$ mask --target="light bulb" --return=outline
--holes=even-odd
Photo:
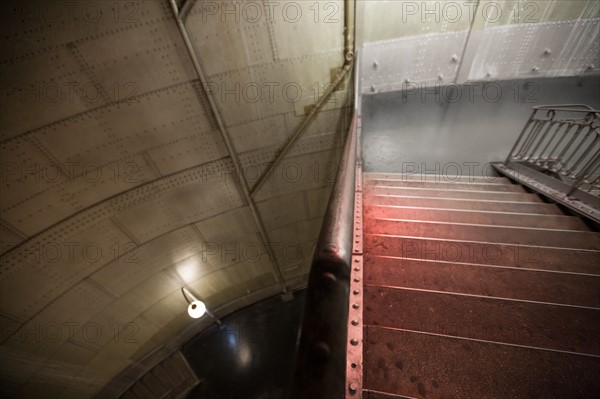
[[[188,307],[188,313],[190,317],[194,318],[198,318],[202,317],[205,313],[206,311],[206,307],[204,303],[203,302],[198,300],[194,300]]]

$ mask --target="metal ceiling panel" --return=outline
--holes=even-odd
[[[252,9],[244,7],[242,2],[226,1],[217,1],[207,5],[197,1],[189,12],[185,21],[195,48],[204,61],[203,65],[207,74],[211,75],[225,71],[246,68],[253,65],[269,63],[275,58],[270,45],[270,34],[265,9],[262,3],[254,2],[250,5]],[[242,8],[246,8],[246,12],[242,16]],[[201,56],[210,53],[210,58]],[[235,11],[228,14],[227,10]],[[228,46],[223,46],[224,41]],[[208,8],[214,6],[214,10]]]
[[[115,303],[110,307],[103,311],[107,313],[119,316],[123,313],[123,323],[131,319],[132,315],[142,314],[157,303],[161,301],[174,292],[179,292],[180,286],[173,279],[163,272],[160,272],[153,275],[148,274],[146,279],[131,289],[118,300],[127,301],[127,303]]]
[[[4,140],[82,112],[87,111],[89,106],[86,95],[80,95],[81,90],[75,90],[79,81],[82,88],[90,86],[90,93],[94,88],[93,83],[89,81],[84,72],[79,70],[79,66],[74,56],[65,48],[58,48],[50,54],[33,53],[27,59],[2,57],[0,64],[0,83],[2,90],[2,107],[0,107],[0,139]],[[14,47],[3,45],[2,49]],[[35,114],[36,118],[28,117]],[[48,67],[49,61],[53,64]]]
[[[294,112],[294,104],[307,96],[313,96],[317,91],[317,85],[322,88],[330,80],[330,71],[340,66],[340,51],[331,51],[313,56],[286,60],[279,63],[262,64],[215,74],[208,77],[215,102],[219,108],[228,126],[235,126],[283,113]]]
[[[151,24],[143,24],[136,28],[134,34],[126,30],[118,31],[111,35],[101,35],[85,40],[73,42],[68,48],[82,64],[82,68],[90,79],[101,87],[104,92],[100,97],[110,102],[115,102],[130,98],[137,95],[161,89],[174,84],[187,82],[195,78],[194,72],[184,47],[179,44],[179,33],[169,17],[157,19]],[[148,7],[158,2],[145,2],[146,12]],[[94,96],[93,91],[89,90],[90,96]],[[152,68],[146,67],[153,64]]]
[[[190,285],[193,290],[207,295],[206,305],[213,309],[218,309],[227,305],[232,302],[232,298],[240,298],[263,290],[276,281],[271,278],[271,270],[260,263],[243,263],[239,262],[227,268],[218,270],[198,280]],[[230,276],[227,271],[243,268],[248,268],[255,277],[242,283],[236,282]],[[260,269],[263,269],[263,274]]]
[[[131,321],[136,327],[136,333],[132,337],[131,332],[126,332],[126,335],[119,335],[116,343],[113,341],[107,347],[99,352],[69,383],[64,389],[62,394],[66,397],[88,397],[103,386],[105,379],[116,374],[129,364],[132,363],[131,357],[144,343],[148,343],[152,337],[159,329],[145,319],[140,317]],[[138,342],[130,342],[130,339],[134,339]]]
[[[27,237],[23,232],[19,231],[16,227],[12,226],[5,221],[0,218],[0,239],[1,245],[0,252],[8,251],[16,246],[21,241]]]
[[[340,0],[335,0],[324,2],[316,2],[290,1],[279,4],[275,3],[271,15],[273,19],[273,44],[276,61],[298,58],[304,58],[308,54],[312,54],[333,51],[338,55],[335,65],[339,66],[343,63],[340,50],[343,46],[343,37],[338,26],[343,23],[344,15],[344,2]],[[309,35],[305,33],[319,30],[319,35]],[[302,76],[301,73],[295,76]]]
[[[229,127],[229,132],[235,147],[238,153],[242,153],[258,149],[268,145],[279,147],[286,141],[291,131],[288,123],[289,113],[284,113],[260,119],[242,124]]]
[[[134,243],[108,220],[103,220],[79,229],[73,227],[57,228],[53,235],[52,231],[15,249],[2,257],[2,273],[0,277],[0,308],[3,312],[25,320],[42,310],[46,311],[49,303],[75,287],[78,282],[97,269],[123,255],[135,247]],[[24,290],[14,290],[13,287],[28,287]]]
[[[277,191],[268,188],[269,183],[284,180],[291,184],[296,183],[304,179],[308,181],[308,176],[313,175],[314,184],[318,184],[322,176],[319,175],[319,168],[324,166],[320,163],[314,163],[312,167],[307,169],[290,157],[310,153],[330,150],[333,148],[338,148],[340,140],[343,134],[341,130],[318,135],[314,134],[310,137],[303,135],[294,145],[290,150],[288,154],[289,159],[284,160],[279,166],[279,170],[273,170],[267,178],[265,186],[260,189],[256,195],[257,199],[261,200],[271,195],[278,195]],[[273,145],[253,151],[240,154],[240,161],[242,165],[242,171],[249,184],[254,185],[262,174],[266,172],[281,147],[276,145]],[[333,154],[327,162],[335,162],[336,157]],[[231,174],[228,174],[227,178],[231,178]]]
[[[133,31],[144,26],[156,24],[162,21],[169,21],[173,18],[167,3],[153,0],[141,0],[134,2],[113,3],[95,2],[91,4],[86,2],[74,3],[57,2],[50,4],[45,0],[29,0],[23,1],[7,2],[3,10],[7,21],[18,22],[18,24],[3,24],[0,37],[3,48],[7,48],[6,58],[25,59],[32,54],[39,53],[48,53],[55,49],[53,45],[66,43],[72,41],[85,41],[125,31]],[[12,47],[7,45],[16,40],[21,46]]]
[[[197,222],[196,226],[200,232],[205,242],[218,243],[230,240],[233,242],[241,240],[246,237],[253,236],[256,234],[257,230],[255,222],[252,217],[249,207],[243,207],[226,212],[205,220]]]
[[[52,359],[48,362],[56,362],[60,364],[68,364],[82,366],[88,363],[95,356],[96,352],[95,348],[93,348],[88,344],[84,342],[82,344],[81,339],[77,340],[73,339],[72,341],[68,341],[61,345],[57,351],[53,354]]]
[[[136,204],[127,210],[123,209],[116,217],[120,224],[135,237],[137,241],[144,242],[152,238],[186,224],[238,207],[242,205],[237,189],[233,181],[228,181],[210,176],[206,179],[201,168],[195,168],[165,179],[164,183],[157,187],[160,191],[152,193],[154,200]],[[149,221],[144,215],[154,215]]]
[[[164,176],[202,164],[208,165],[211,162],[226,156],[225,146],[215,131],[205,132],[202,131],[201,125],[198,125],[189,131],[189,135],[176,139],[166,144],[154,147],[146,151],[146,161],[154,165],[159,174]],[[184,132],[187,130],[175,128],[174,130]]]
[[[121,160],[144,151],[153,150],[172,143],[179,139],[198,133],[195,128],[203,126],[203,133],[210,129],[210,119],[203,107],[204,98],[198,92],[196,85],[191,83],[183,83],[164,89],[150,92],[126,99],[121,103],[98,109],[35,133],[43,145],[62,163],[71,162],[85,165],[93,162],[103,165]],[[205,149],[215,151],[214,147]]]
[[[31,359],[51,357],[64,343],[70,340],[77,339],[84,341],[89,337],[95,337],[96,331],[105,331],[109,327],[99,325],[99,329],[86,323],[91,315],[95,314],[112,302],[112,298],[88,283],[82,282],[51,303],[44,311],[39,313],[21,326],[3,345],[24,354],[25,357]]]
[[[335,135],[331,135],[314,136],[300,140],[296,145],[303,146],[309,151],[303,155],[298,155],[291,153],[290,156],[274,169],[272,175],[268,178],[267,182],[256,195],[257,202],[273,196],[286,194],[318,187],[322,185],[320,175],[315,175],[317,168],[321,168],[325,166],[334,159],[331,153],[331,149],[336,148],[334,139]]]
[[[184,320],[188,323],[193,322],[190,318],[181,312],[176,311],[177,309],[186,308],[187,306],[187,302],[180,289],[175,289],[170,292],[143,312],[142,317],[146,320],[154,325],[157,329],[153,334],[164,329],[170,336],[169,338],[178,332],[170,324],[170,320],[177,318]],[[146,354],[140,351],[139,356]],[[155,339],[152,335],[149,338]]]
[[[131,248],[131,252],[123,253],[120,257],[105,265],[89,277],[119,296],[127,296],[128,292],[150,276],[157,274],[170,265],[182,262],[202,249],[199,238],[190,226],[186,226],[163,235],[143,244],[138,247]]]
[[[2,380],[3,390],[6,392],[17,392],[36,371],[40,367],[41,367],[45,359],[38,357],[31,357],[21,348],[11,348],[13,347],[3,345],[2,350],[2,361],[11,366],[2,368]]]
[[[75,212],[86,209],[105,199],[157,177],[152,167],[148,165],[144,157],[140,155],[118,163],[112,163],[102,167],[95,163],[78,164],[77,168],[83,172],[80,176],[69,176],[70,171],[62,172],[56,177],[57,170],[54,166],[63,164],[51,162],[45,171],[41,169],[38,175],[30,178],[40,183],[29,184],[27,179],[24,184],[15,183],[14,186],[30,187],[18,194],[18,198],[11,199],[15,204],[4,208],[3,218],[12,225],[18,225],[27,236],[32,236],[66,219]],[[33,161],[33,168],[37,168],[37,161]],[[20,165],[19,168],[30,167],[27,165]]]
[[[212,305],[210,306],[217,304],[214,302],[221,302],[216,299],[215,295],[218,295],[220,291],[230,287],[232,284],[227,275],[222,268],[206,275],[201,279],[196,280],[196,282],[192,282],[190,286],[193,291],[200,293],[207,298],[206,303]]]
[[[274,230],[298,221],[306,219],[308,216],[307,204],[305,191],[297,192],[297,191],[290,194],[270,198],[261,202],[257,203],[259,210],[266,215],[268,209],[270,211],[265,219],[265,224],[269,230]]]
[[[48,190],[55,184],[64,179],[59,167],[54,166],[52,160],[47,157],[39,142],[35,138],[22,137],[3,142],[0,147],[3,157],[2,172],[3,188],[0,202],[3,215],[27,201],[27,199]],[[21,230],[23,220],[15,220],[14,222],[19,224]]]

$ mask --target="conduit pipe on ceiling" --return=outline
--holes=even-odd
[[[180,12],[176,0],[169,0],[178,28],[198,78],[200,81],[204,92],[208,100],[212,114],[217,124],[218,129],[226,146],[228,153],[232,160],[235,170],[237,186],[243,197],[245,202],[249,207],[259,230],[260,237],[263,245],[269,253],[269,257],[276,278],[281,286],[283,293],[287,293],[288,291],[283,274],[273,251],[266,229],[255,204],[251,196],[247,182],[242,172],[241,164],[230,137],[224,125],[220,114],[207,83],[206,75],[197,56],[182,18],[186,14]],[[183,4],[181,9],[186,12],[191,8],[192,0],[188,0]]]
[[[274,159],[260,176],[255,184],[250,191],[251,198],[258,192],[274,169],[281,161],[310,124],[334,91],[335,91],[351,69],[354,61],[355,15],[355,0],[344,0],[344,63],[341,68],[335,79],[329,84],[327,89],[311,109],[300,125],[293,134],[279,151]]]

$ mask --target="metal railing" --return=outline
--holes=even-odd
[[[533,107],[533,112],[512,149],[505,163],[518,163],[526,165],[550,175],[570,185],[570,189],[565,193],[568,197],[578,190],[582,190],[597,195],[600,190],[600,111],[583,104],[567,104],[565,105],[546,105]]]
[[[342,158],[319,237],[309,277],[305,308],[296,360],[296,368],[290,396],[295,399],[332,399],[344,397],[345,384],[348,310],[353,239],[354,199],[356,172],[356,115],[354,115],[346,141]]]

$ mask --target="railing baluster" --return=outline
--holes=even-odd
[[[591,144],[587,146],[587,147],[580,156],[576,160],[571,168],[575,170],[577,170],[577,168],[582,161],[587,157],[596,146],[596,144],[600,143],[600,137],[596,137],[596,138],[592,140]],[[580,143],[579,148],[586,141],[590,135],[591,132],[588,132],[588,133],[582,142]],[[575,151],[573,155],[576,153]]]
[[[553,141],[555,140],[561,129],[565,128],[565,132],[563,132],[563,136],[569,128],[569,124],[565,123],[558,123],[557,128],[551,138],[541,152],[541,154],[545,154]],[[547,168],[547,162],[550,158],[551,153],[549,153],[543,160],[544,164],[539,165]],[[539,157],[542,158],[542,156]]]
[[[548,121],[548,125],[544,131],[544,132],[539,135],[539,139],[535,145],[530,151],[530,159],[535,162],[539,161],[539,157],[540,156],[536,157],[536,153],[538,149],[544,141],[544,140],[548,135],[551,131],[554,126],[557,126],[557,123],[553,121]]]
[[[531,153],[529,150],[531,146],[537,137],[539,133],[548,122],[549,121],[542,120],[538,121],[536,125],[532,131],[529,135],[522,148],[521,151],[522,154],[520,158],[523,160],[529,160]]]
[[[565,161],[563,159],[565,158],[563,158],[565,154],[571,147],[585,126],[586,125],[575,125],[578,126],[578,127],[575,132],[570,139],[559,155],[558,160],[562,166],[558,169],[554,170],[555,173],[559,173],[564,175],[569,173],[567,169],[567,173],[564,173],[563,170],[567,166]]]
[[[600,153],[598,153],[595,158],[592,159],[586,166],[583,170],[580,177],[572,184],[571,190],[567,193],[567,197],[573,194],[581,185],[585,180],[585,176],[589,173],[595,168],[597,164],[600,164]]]
[[[505,162],[508,163],[509,160],[516,157],[516,153],[515,152],[523,138],[527,136],[526,134],[528,130],[534,123],[534,117],[537,111],[537,110],[534,109],[528,120],[525,125],[515,143],[510,151],[508,156]]]
[[[585,105],[569,104],[567,105],[558,105],[536,106],[508,155],[504,167],[496,168],[502,173],[507,167],[520,176],[524,175],[519,170],[520,165],[532,176],[534,181],[530,187],[579,212],[582,207],[587,211],[581,212],[600,224],[600,189],[600,111]],[[545,117],[535,118],[542,110],[547,112]],[[532,180],[528,174],[523,180]],[[553,176],[546,172],[554,172]]]
[[[557,170],[555,167],[561,160],[560,156],[555,154],[560,151],[564,148],[563,143],[569,136],[570,132],[577,129],[577,125],[573,124],[574,123],[569,123],[564,135],[562,135],[550,153],[549,158],[552,162],[552,166],[548,169],[554,172]]]

